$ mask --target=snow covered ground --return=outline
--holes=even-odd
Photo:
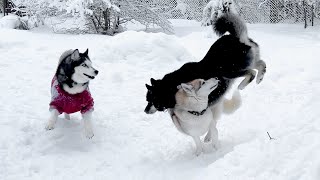
[[[203,154],[198,157],[194,156],[194,145],[191,138],[179,133],[175,128],[167,113],[157,113],[153,115],[146,115],[143,111],[146,104],[145,97],[146,90],[145,85],[151,77],[160,78],[189,61],[200,61],[217,37],[211,34],[209,29],[201,27],[198,22],[173,21],[177,35],[128,31],[113,37],[97,35],[61,35],[43,31],[25,31],[6,29],[0,29],[0,133],[0,179],[4,180],[87,179],[143,179],[226,180],[320,180],[320,110],[320,76],[319,72],[320,62],[319,58],[320,40],[319,27],[304,29],[302,25],[249,25],[249,35],[260,44],[262,57],[267,64],[267,71],[264,81],[257,86],[254,82],[241,92],[243,99],[243,106],[232,115],[222,117],[218,124],[220,144],[216,152],[209,154]],[[95,100],[94,125],[95,137],[88,141],[83,134],[80,114],[73,114],[70,121],[60,118],[55,129],[51,131],[44,131],[45,123],[49,115],[48,108],[50,97],[50,82],[54,73],[60,54],[67,49],[78,48],[83,51],[88,47],[94,65],[100,72],[96,79],[92,81],[90,88]],[[269,140],[267,132],[275,139]]]

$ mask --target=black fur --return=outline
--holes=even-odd
[[[62,59],[59,65],[55,74],[57,78],[59,84],[61,88],[63,88],[62,86],[63,84],[67,84],[70,88],[72,88],[74,83],[75,83],[71,78],[72,74],[75,72],[74,67],[78,66],[83,63],[86,59],[90,59],[88,55],[88,49],[83,53],[79,53],[80,57],[80,59],[75,61],[71,59],[71,54]],[[74,51],[78,51],[78,49],[77,49]]]
[[[240,42],[239,38],[232,35],[224,35],[215,42],[211,47],[204,58],[199,62],[192,62],[184,64],[180,69],[166,75],[160,80],[151,79],[151,86],[146,85],[148,90],[146,97],[148,102],[145,112],[148,112],[153,104],[158,111],[163,111],[169,108],[173,108],[176,104],[175,99],[175,93],[178,91],[177,86],[184,83],[200,78],[206,80],[215,77],[220,81],[217,87],[209,96],[209,104],[213,104],[225,94],[233,79],[244,75],[249,69],[249,65],[253,62],[251,51],[250,52],[251,47],[245,44]]]

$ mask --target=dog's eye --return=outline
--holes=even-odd
[[[83,67],[89,67],[85,64],[82,64]]]
[[[201,85],[204,85],[206,82],[204,80]]]

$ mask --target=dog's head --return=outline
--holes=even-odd
[[[95,78],[95,77],[98,73],[98,69],[97,71],[94,67],[93,69],[92,63],[88,55],[88,48],[84,53],[80,53],[78,49],[76,49],[71,53],[69,57],[66,58],[66,60],[65,65],[69,67],[71,73],[71,77],[70,77],[74,82],[81,83],[86,83]]]
[[[146,98],[146,99],[148,103],[144,111],[148,114],[152,114],[156,112],[157,111],[163,111],[167,109],[168,108],[174,107],[175,103],[174,96],[175,92],[173,92],[174,90],[169,87],[165,86],[161,80],[156,80],[152,78],[149,80],[151,81],[151,85],[146,84],[147,91]]]
[[[183,83],[177,87],[178,91],[175,96],[177,105],[182,106],[187,109],[194,109],[192,110],[199,108],[199,110],[203,109],[203,108],[207,107],[209,94],[218,86],[219,80],[215,78],[212,78],[208,80],[198,79],[196,79],[188,83]],[[203,106],[205,107],[201,107],[201,103]]]

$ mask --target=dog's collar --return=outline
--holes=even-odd
[[[202,112],[194,111],[188,111],[189,113],[195,115],[195,116],[199,116],[204,114],[206,112],[207,108],[201,111]]]

